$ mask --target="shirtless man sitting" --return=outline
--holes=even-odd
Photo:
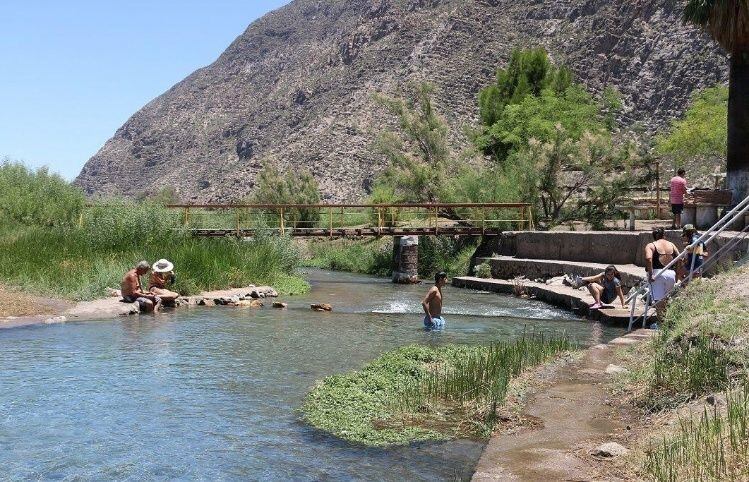
[[[424,324],[426,328],[440,328],[444,327],[445,322],[441,315],[443,302],[442,289],[445,285],[447,280],[447,276],[445,272],[440,272],[435,275],[435,284],[428,292],[422,303],[423,308],[426,315],[424,319]]]
[[[158,311],[161,306],[161,299],[157,296],[147,292],[142,289],[140,277],[148,273],[150,269],[149,263],[145,261],[140,261],[137,266],[126,273],[121,283],[121,293],[124,302],[131,303],[137,302],[142,312]]]

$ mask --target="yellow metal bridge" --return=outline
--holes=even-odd
[[[533,230],[534,226],[530,203],[428,203],[424,204],[174,204],[166,207],[180,214],[183,226],[197,236],[218,237],[226,236],[251,237],[260,233],[286,235],[297,237],[325,237],[330,238],[353,237],[406,236],[412,235],[427,236],[493,236],[507,230]]]

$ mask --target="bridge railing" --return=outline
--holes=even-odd
[[[423,204],[176,204],[166,206],[180,216],[183,225],[195,234],[207,236],[223,236],[230,235],[247,236],[262,232],[273,234],[314,237],[369,236],[418,234],[423,235],[436,235],[445,234],[488,235],[511,229],[534,229],[534,225],[531,205],[526,203],[427,203]]]

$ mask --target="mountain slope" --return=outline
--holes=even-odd
[[[175,187],[183,199],[193,201],[223,201],[243,199],[252,189],[257,174],[265,163],[275,163],[283,170],[307,167],[316,175],[326,200],[350,200],[362,197],[382,162],[371,150],[372,141],[391,120],[371,99],[375,92],[394,94],[408,81],[430,80],[437,87],[437,105],[450,124],[456,146],[465,143],[464,128],[477,119],[476,97],[478,90],[493,80],[495,69],[505,63],[513,47],[546,46],[555,61],[567,63],[591,91],[599,92],[607,85],[616,85],[624,96],[626,112],[622,120],[626,124],[640,123],[652,130],[683,111],[693,90],[727,79],[727,59],[704,35],[680,22],[681,1],[657,0],[297,0],[253,23],[212,65],[198,70],[135,113],[85,166],[75,182],[92,195],[124,194],[132,197],[168,184]]]

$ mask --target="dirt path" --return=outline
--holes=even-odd
[[[592,455],[592,451],[602,443],[620,441],[626,438],[628,430],[641,422],[635,411],[610,400],[609,384],[613,376],[605,371],[616,359],[615,346],[634,343],[649,337],[651,332],[629,335],[587,350],[582,358],[558,370],[548,384],[530,396],[523,412],[525,417],[535,422],[513,434],[501,434],[494,436],[486,447],[473,478],[476,481],[503,480],[616,480],[611,474],[601,477],[605,459]]]

